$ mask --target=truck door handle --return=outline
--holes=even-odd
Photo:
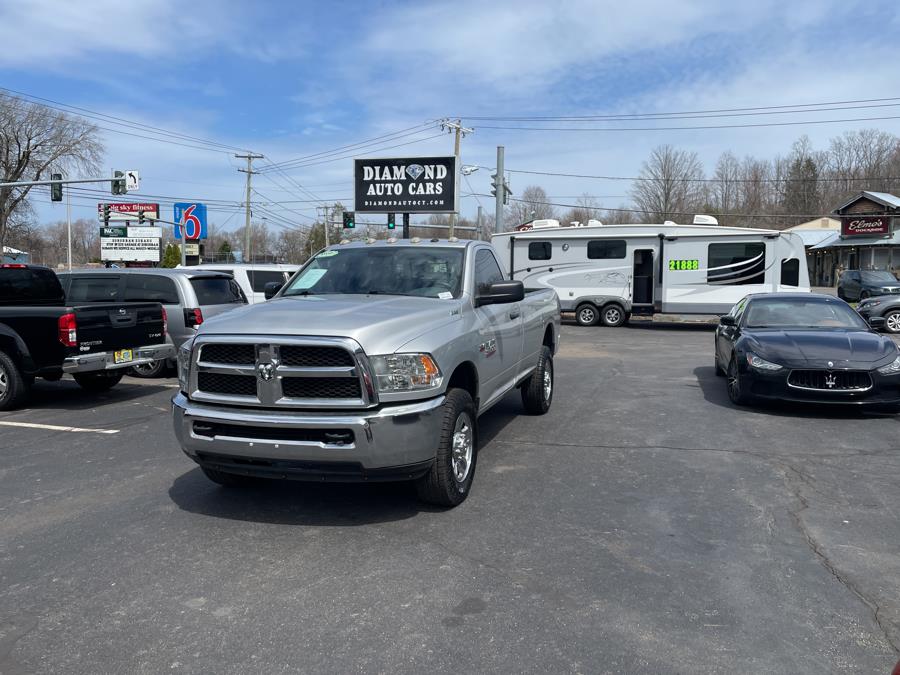
[[[521,313],[519,307],[514,307],[516,308],[511,309],[509,313],[509,318],[511,319],[515,319],[519,317]]]

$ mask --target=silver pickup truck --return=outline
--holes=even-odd
[[[269,288],[270,301],[230,312],[203,323],[195,337],[182,345],[178,354],[180,391],[173,399],[174,429],[182,448],[210,479],[225,486],[238,486],[259,477],[311,480],[413,480],[423,501],[453,507],[467,498],[477,462],[477,418],[517,386],[528,414],[545,414],[551,406],[554,383],[553,358],[559,342],[560,306],[554,290],[525,290],[521,282],[506,280],[494,249],[484,242],[413,239],[342,243],[319,252],[282,289]]]

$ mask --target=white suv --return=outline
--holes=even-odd
[[[300,265],[280,264],[205,263],[197,266],[193,266],[189,269],[202,269],[218,271],[232,274],[234,278],[244,293],[249,303],[253,304],[265,301],[265,287],[267,283],[274,282],[283,284],[299,269]]]

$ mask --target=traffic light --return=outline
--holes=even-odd
[[[497,189],[499,185],[497,173],[491,175],[491,187],[492,185],[491,194],[492,196],[496,197],[497,193]]]
[[[396,225],[396,217],[395,213],[387,213],[387,229],[391,230],[395,229]]]
[[[111,191],[113,195],[123,195],[127,193],[125,179],[123,171],[116,170],[114,173],[114,178],[118,180],[112,180]]]
[[[63,187],[61,182],[51,184],[50,189],[51,201],[58,202],[63,200]],[[58,173],[54,173],[50,175],[52,181],[62,181],[62,174]]]
[[[144,210],[139,210],[138,213],[138,217],[139,225],[144,225],[145,223],[145,214]]]
[[[105,227],[109,225],[110,205],[108,204],[103,204],[103,219]]]
[[[354,212],[344,211],[343,214],[343,227],[346,229],[351,229],[355,228],[355,221]]]

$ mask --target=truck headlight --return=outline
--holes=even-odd
[[[893,375],[900,374],[900,356],[898,356],[893,362],[885,366],[880,367],[876,370],[883,375]]]
[[[369,358],[376,378],[378,388],[381,392],[418,391],[440,388],[443,378],[441,371],[431,356],[424,353],[410,353],[373,356]]]
[[[766,360],[752,353],[747,353],[746,357],[749,366],[758,370],[771,372],[781,370],[782,366]]]
[[[183,393],[187,394],[192,350],[193,342],[193,338],[189,338],[179,347],[177,355],[177,370],[180,389]]]

